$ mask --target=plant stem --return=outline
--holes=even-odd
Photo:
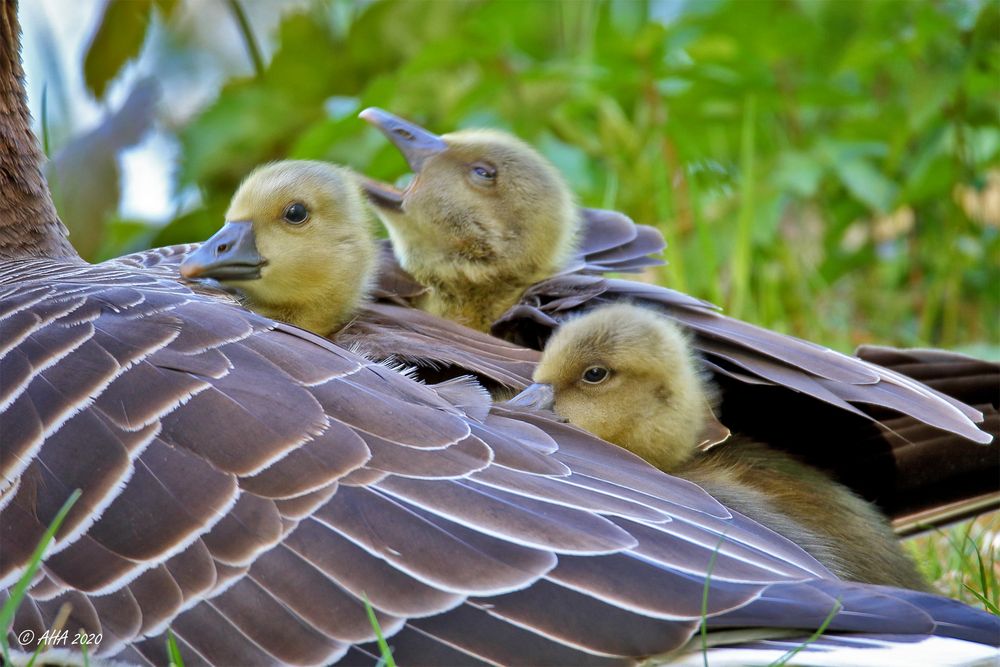
[[[239,0],[228,0],[229,6],[238,24],[245,45],[254,67],[256,78],[262,78],[265,69],[261,53],[242,5]]]

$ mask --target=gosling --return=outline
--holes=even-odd
[[[737,436],[705,452],[697,447],[714,392],[701,372],[685,334],[666,317],[634,305],[619,304],[599,308],[562,326],[549,341],[534,375],[535,384],[510,401],[514,404],[552,409],[566,420],[640,456],[666,472],[697,483],[730,508],[740,512],[793,541],[843,579],[929,591],[929,587],[903,551],[884,516],[876,508],[818,470],[786,454]]]
[[[231,200],[223,227],[183,262],[179,270],[185,279],[212,278],[241,294],[246,307],[261,314],[329,337],[341,329],[354,315],[369,294],[374,280],[377,252],[372,222],[365,208],[363,196],[354,174],[344,167],[317,161],[282,161],[261,166],[246,177]]]
[[[388,232],[401,265],[418,281],[430,289],[416,305],[432,313],[482,331],[488,331],[491,324],[516,302],[527,287],[559,272],[576,250],[581,222],[572,192],[556,168],[526,143],[507,133],[491,130],[466,130],[438,136],[380,109],[366,109],[360,116],[380,129],[402,152],[416,175],[408,188],[401,192],[378,182],[366,181],[362,185]]]
[[[508,344],[410,307],[371,301],[377,268],[377,248],[372,222],[354,173],[345,168],[323,162],[287,161],[265,165],[250,173],[233,196],[223,227],[180,265],[181,276],[190,279],[213,279],[239,296],[244,306],[265,316],[307,329],[373,359],[403,366],[424,382],[439,383],[471,375],[506,399],[510,389],[526,385],[539,353]],[[481,407],[484,390],[474,383],[435,386],[456,396],[455,386],[467,387],[469,395],[455,399]]]

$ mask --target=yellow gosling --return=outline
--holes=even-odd
[[[518,299],[525,288],[560,271],[575,249],[580,222],[574,197],[559,172],[533,148],[508,133],[491,130],[464,130],[439,137],[386,112],[369,108],[361,116],[379,127],[403,151],[416,175],[403,193],[371,180],[363,184],[389,234],[401,265],[430,290],[419,306],[425,310],[483,331]]]
[[[268,317],[293,324],[323,335],[334,333],[347,323],[367,296],[372,285],[377,253],[372,227],[356,178],[347,168],[317,161],[284,161],[265,165],[252,172],[237,189],[226,214],[226,225],[183,262],[180,273],[187,278],[212,278],[240,293],[249,308]]]
[[[567,420],[646,459],[664,471],[697,483],[732,509],[741,512],[795,542],[840,577],[850,580],[924,590],[931,590],[901,548],[885,517],[872,505],[820,471],[782,452],[737,436],[705,453],[698,449],[698,439],[712,394],[683,332],[663,315],[631,305],[619,304],[598,309],[566,324],[552,336],[534,375],[535,384],[513,403],[551,408]]]

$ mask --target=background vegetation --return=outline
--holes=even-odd
[[[235,28],[245,47],[245,75],[221,77],[204,103],[180,117],[139,84],[120,113],[108,117],[103,135],[67,136],[56,119],[43,116],[61,213],[74,228],[74,241],[95,260],[144,247],[204,239],[219,226],[229,198],[241,178],[258,163],[281,158],[313,158],[341,162],[373,177],[392,180],[407,172],[396,150],[355,116],[365,106],[380,106],[439,131],[486,125],[509,129],[540,148],[565,174],[585,205],[620,209],[641,223],[659,226],[668,240],[667,265],[649,278],[717,303],[733,315],[848,351],[861,342],[957,347],[996,357],[1000,328],[1000,3],[989,0],[858,2],[836,0],[513,2],[418,1],[297,3],[267,27],[248,20],[239,2],[132,1],[108,3],[81,64],[90,94],[101,100],[132,58],[149,51],[149,35],[156,34],[155,72],[168,78],[180,70],[197,79],[199,63],[212,44],[196,39],[189,25],[201,15]],[[104,195],[104,208],[73,206],[81,191],[95,195],[100,186],[87,181],[101,164],[116,183],[115,152],[136,141],[150,123],[177,142],[174,219],[157,227],[117,217],[117,189]],[[977,529],[995,591],[995,514]],[[946,577],[955,566],[931,564],[929,573]],[[104,211],[97,219],[77,220],[83,209]],[[939,543],[926,542],[916,548],[929,555]]]
[[[408,1],[299,3],[266,34],[240,27],[254,75],[223,80],[217,96],[196,112],[162,129],[180,140],[174,191],[199,193],[193,208],[188,196],[169,225],[155,231],[110,217],[85,235],[106,237],[91,253],[104,258],[144,246],[203,239],[219,226],[226,203],[241,177],[262,161],[290,157],[342,162],[372,176],[392,180],[406,171],[403,161],[384,139],[355,117],[364,106],[381,106],[439,131],[482,124],[509,129],[536,145],[564,171],[584,204],[620,209],[640,222],[657,225],[668,239],[667,264],[654,279],[720,304],[731,314],[847,350],[861,342],[953,346],[997,341],[1000,334],[1000,129],[997,124],[1000,65],[1000,3],[971,0],[940,2],[764,1],[428,2]],[[183,28],[185,12],[197,16],[200,3],[138,0],[108,4],[82,65],[92,94],[102,96],[130,57],[138,54],[152,23],[166,32],[159,57],[164,67],[197,69],[200,45]],[[239,5],[220,1],[213,18],[240,26]],[[261,56],[262,44],[273,45],[272,57]]]

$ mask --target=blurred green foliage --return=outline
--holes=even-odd
[[[667,264],[654,277],[659,282],[713,301],[733,315],[844,349],[869,341],[901,345],[996,344],[1000,335],[1000,3],[992,1],[860,2],[834,0],[728,1],[471,2],[398,0],[383,2],[323,2],[283,16],[274,53],[257,76],[226,81],[214,101],[175,131],[181,146],[176,189],[198,188],[202,201],[151,236],[130,227],[109,231],[101,255],[114,256],[144,242],[158,245],[204,239],[220,225],[229,198],[241,178],[258,163],[281,158],[323,159],[346,164],[372,177],[393,181],[407,170],[390,144],[355,116],[366,106],[380,106],[438,131],[485,125],[508,129],[537,146],[562,170],[585,205],[620,209],[639,222],[658,226],[668,239]],[[86,60],[88,82],[97,94],[117,72],[122,57],[106,57],[103,71],[92,50]],[[169,32],[176,10],[171,3],[145,2],[130,15],[128,31],[155,12]],[[117,53],[136,52],[133,33],[128,38]],[[249,53],[255,53],[255,37],[244,30]],[[104,23],[96,34],[119,34]],[[107,11],[107,23],[123,12]]]

